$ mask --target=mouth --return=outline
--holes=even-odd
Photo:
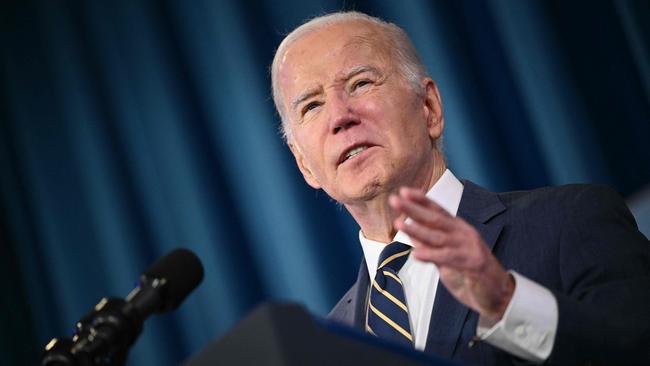
[[[339,158],[337,166],[338,165],[340,165],[347,161],[351,159],[354,159],[357,155],[373,146],[369,144],[363,143],[359,144],[356,144],[349,147],[343,151]]]

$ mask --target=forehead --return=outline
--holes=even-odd
[[[288,47],[279,65],[278,80],[285,100],[298,93],[304,88],[315,87],[332,82],[350,69],[361,64],[370,65],[380,68],[385,67],[389,64],[390,52],[386,36],[373,25],[366,22],[349,22],[329,25],[303,35]]]

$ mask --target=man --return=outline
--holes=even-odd
[[[571,364],[585,363],[650,362],[650,304],[650,246],[619,197],[605,187],[572,186],[499,194],[491,193],[467,181],[461,182],[447,169],[441,146],[444,123],[440,94],[403,29],[361,13],[334,13],[309,21],[290,33],[278,48],[272,66],[273,92],[286,140],[307,183],[344,205],[361,228],[359,236],[365,256],[356,283],[333,309],[331,318],[373,333],[381,327],[382,333],[428,352],[474,364],[508,364],[523,361]],[[379,309],[379,300],[403,309],[406,323],[399,323]],[[413,247],[384,259],[391,242],[400,242]],[[403,263],[392,272],[383,266],[399,256]],[[395,295],[382,286],[397,288]]]

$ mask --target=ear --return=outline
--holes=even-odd
[[[424,106],[429,134],[434,141],[441,137],[444,129],[444,119],[442,109],[442,103],[439,91],[434,81],[427,77],[423,82],[424,84]]]
[[[321,186],[311,171],[306,165],[302,154],[299,148],[292,143],[287,143],[296,161],[297,165],[303,176],[308,185],[315,189],[320,189]]]

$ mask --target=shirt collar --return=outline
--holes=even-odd
[[[452,215],[456,216],[464,188],[462,184],[453,174],[448,168],[427,193],[426,196],[438,204]],[[359,232],[359,238],[362,248],[368,269],[370,278],[374,278],[376,271],[379,257],[383,249],[387,243],[383,243],[365,238],[361,230]],[[413,247],[410,237],[401,231],[398,231],[392,241],[398,241]]]

